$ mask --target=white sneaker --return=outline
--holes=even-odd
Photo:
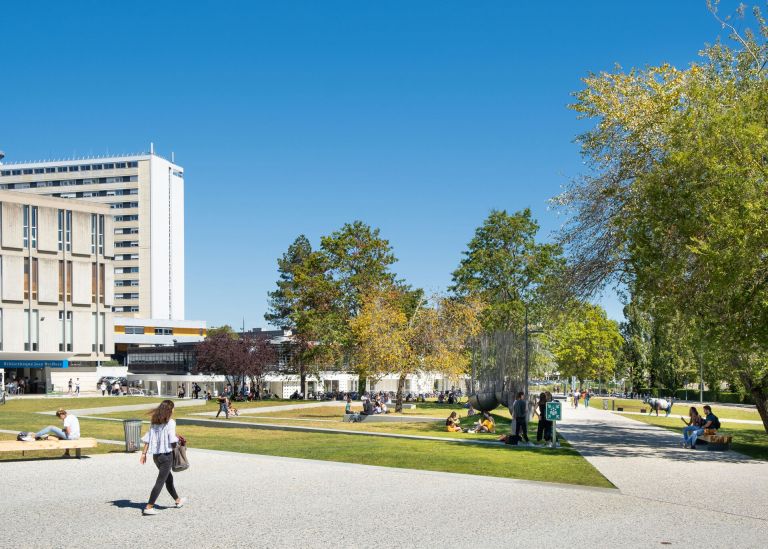
[[[182,508],[187,502],[187,498],[185,497],[181,497],[177,503],[175,505],[176,508]]]
[[[144,508],[142,512],[143,515],[157,515],[158,513],[157,509],[153,507],[151,508]]]

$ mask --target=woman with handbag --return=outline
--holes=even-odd
[[[164,400],[151,414],[151,425],[149,430],[142,439],[144,446],[139,462],[144,465],[148,453],[152,455],[154,462],[158,469],[158,476],[142,515],[156,515],[155,503],[164,485],[175,502],[175,507],[180,508],[186,504],[186,498],[179,497],[175,489],[171,470],[173,463],[173,451],[179,440],[176,434],[176,423],[171,417],[173,412],[174,404],[171,400]]]

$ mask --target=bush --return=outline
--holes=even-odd
[[[733,392],[721,392],[706,390],[703,393],[703,398],[705,402],[743,404],[753,404],[753,401],[749,395]],[[687,394],[689,400],[697,400],[699,395],[699,389],[688,389]],[[686,390],[677,390],[675,394],[675,399],[684,400],[686,397]]]

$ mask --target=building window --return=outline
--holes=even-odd
[[[99,300],[102,305],[105,304],[105,286],[106,288],[105,281],[105,265],[100,263],[99,268]]]
[[[97,303],[98,283],[98,266],[96,263],[92,263],[92,303],[95,304]]]
[[[63,250],[64,230],[64,210],[58,210],[58,250],[61,251]]]
[[[99,347],[99,353],[105,353],[106,335],[106,315],[102,312],[100,315],[100,319],[101,339]]]
[[[24,300],[29,299],[30,283],[30,258],[26,257],[24,259]]]
[[[105,222],[104,215],[99,215],[98,222],[98,250],[99,255],[104,256],[104,242]]]
[[[66,326],[65,330],[66,344],[66,352],[72,352],[73,332],[72,312],[67,310],[66,316]]]
[[[30,348],[30,309],[24,309],[23,335],[24,345],[24,350],[29,352]]]
[[[126,326],[125,329],[125,334],[128,335],[144,335],[145,331],[145,327],[141,326]]]
[[[97,214],[91,214],[91,254],[96,254],[97,229]]]
[[[93,312],[92,315],[92,325],[94,330],[93,335],[94,333],[94,339],[92,345],[92,352],[94,353],[97,351],[99,338],[98,329],[99,326],[97,313]]]
[[[0,309],[0,351],[2,351],[3,347],[3,311],[4,310]]]
[[[68,210],[66,212],[66,220],[65,237],[66,251],[71,251],[71,242],[72,220],[72,212]]]
[[[66,267],[66,301],[72,303],[72,285],[73,287],[72,281],[73,265],[71,261],[68,261]]]
[[[38,218],[38,206],[31,206],[31,243],[32,248],[37,249]]]
[[[59,289],[58,294],[59,294],[58,298],[59,302],[64,302],[65,273],[64,261],[59,260]]]
[[[38,299],[38,258],[32,258],[31,271],[31,295],[33,301]]]
[[[173,335],[173,333],[172,328],[155,328],[155,335]]]
[[[23,214],[23,247],[28,249],[29,245],[29,206],[22,206]]]

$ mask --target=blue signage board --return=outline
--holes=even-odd
[[[31,368],[68,368],[68,360],[0,360],[0,368],[14,369]]]

